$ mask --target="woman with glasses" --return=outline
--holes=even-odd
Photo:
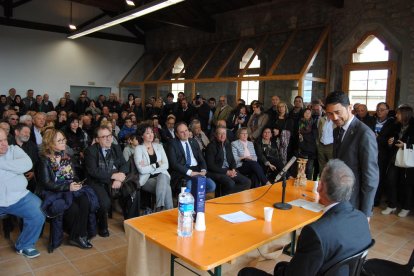
[[[236,164],[237,169],[240,173],[244,175],[248,175],[253,179],[252,183],[252,187],[265,185],[266,184],[270,184],[262,168],[258,162],[258,158],[253,144],[251,141],[248,141],[248,133],[247,128],[243,127],[237,131],[238,140],[232,142],[232,151]]]
[[[83,186],[79,181],[74,171],[70,157],[65,153],[66,143],[66,139],[64,135],[60,130],[50,129],[44,132],[40,155],[41,156],[38,168],[38,193],[42,196],[43,200],[42,209],[46,215],[53,218],[53,248],[58,247],[62,241],[63,233],[63,226],[68,229],[69,237],[69,244],[76,246],[82,249],[89,249],[93,247],[88,238],[88,234],[93,236],[96,229],[88,228],[88,223],[90,216],[94,218],[94,214],[99,206],[97,197],[91,188]],[[95,221],[91,218],[91,222]]]
[[[173,208],[172,195],[170,183],[170,176],[168,172],[169,165],[167,157],[165,152],[163,146],[158,143],[154,143],[154,134],[152,126],[148,124],[142,124],[138,126],[137,134],[142,140],[142,144],[137,146],[135,149],[134,160],[139,173],[139,182],[142,189],[156,195],[155,211]]]

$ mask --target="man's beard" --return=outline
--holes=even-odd
[[[24,143],[29,141],[30,137],[24,136],[19,136],[20,141],[24,142]]]

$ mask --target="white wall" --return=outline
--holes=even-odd
[[[88,82],[95,82],[95,86],[102,87],[111,87],[113,92],[118,93],[118,84],[142,54],[144,49],[142,45],[91,38],[81,38],[74,40],[67,39],[65,35],[49,32],[30,30],[12,27],[0,26],[0,94],[8,94],[9,88],[14,87],[20,95],[25,96],[27,89],[32,88],[38,94],[49,93],[50,97],[53,102],[62,96],[64,91],[69,91],[71,85],[88,86]]]

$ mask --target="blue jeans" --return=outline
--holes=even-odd
[[[206,193],[210,193],[215,191],[216,187],[216,183],[210,178],[206,177]],[[191,183],[192,185],[191,179],[188,179],[186,185],[187,188],[191,190]]]
[[[7,207],[0,207],[0,214],[7,214],[14,215],[23,219],[23,228],[16,242],[15,246],[16,250],[22,250],[36,247],[35,244],[38,239],[42,229],[45,219],[45,217],[41,211],[40,207],[41,205],[41,200],[37,196],[30,192],[16,203]]]

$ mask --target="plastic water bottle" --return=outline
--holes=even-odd
[[[194,202],[194,198],[190,192],[190,190],[182,186],[179,196],[178,201],[179,199],[178,208],[178,226],[177,230],[178,236],[184,237],[188,237],[192,236],[193,228],[193,224]]]

